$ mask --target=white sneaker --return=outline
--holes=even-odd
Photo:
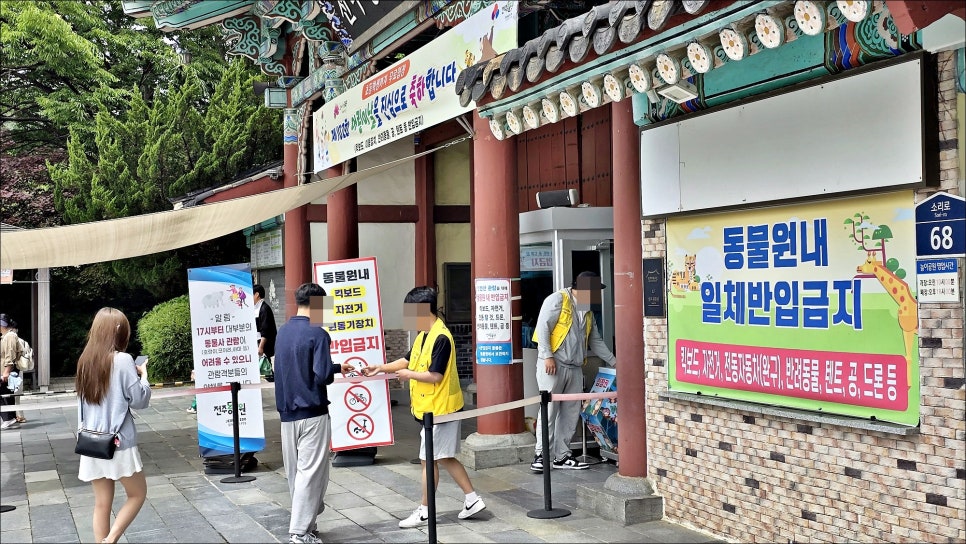
[[[428,515],[425,516],[420,513],[420,509],[418,508],[408,517],[400,521],[398,525],[401,528],[414,528],[428,524]]]
[[[303,535],[291,534],[289,542],[299,544],[305,543],[306,544],[321,544],[322,540],[313,533],[309,532]]]
[[[486,507],[482,499],[478,498],[473,504],[468,506],[464,504],[462,511],[458,515],[458,519],[465,519],[469,518],[485,509]]]
[[[20,427],[20,423],[15,419],[11,419],[2,423],[2,425],[0,425],[0,429],[6,430],[7,429],[14,429]]]

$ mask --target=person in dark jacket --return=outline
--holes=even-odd
[[[265,299],[265,291],[262,285],[257,284],[253,286],[253,296],[257,313],[256,324],[256,329],[260,336],[258,348],[258,353],[259,357],[265,355],[271,359],[275,354],[275,345],[277,334],[274,312],[269,304]]]
[[[282,452],[292,503],[292,510],[289,529],[290,542],[321,542],[316,533],[316,518],[325,509],[324,498],[329,479],[331,426],[328,410],[329,402],[326,388],[340,371],[344,373],[352,371],[351,365],[333,364],[330,353],[330,336],[322,327],[322,299],[327,293],[316,283],[304,283],[294,293],[298,313],[278,330],[275,347],[275,385],[276,407],[280,415]]]

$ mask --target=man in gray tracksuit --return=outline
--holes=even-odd
[[[616,359],[601,337],[589,306],[600,302],[600,289],[607,287],[602,285],[598,274],[591,272],[581,272],[570,287],[553,293],[544,300],[537,320],[535,336],[538,347],[536,377],[539,389],[556,394],[583,393],[583,365],[589,349],[611,367],[616,366]],[[579,414],[580,406],[578,401],[552,402],[548,406],[549,450],[553,457],[552,467],[558,469],[586,469],[589,465],[578,461],[571,455],[570,444]],[[544,460],[544,447],[542,433],[540,429],[542,414],[538,412],[535,455],[531,470],[542,473]]]

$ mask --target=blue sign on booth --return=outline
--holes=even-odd
[[[966,256],[966,199],[940,191],[916,205],[916,229],[917,257],[959,257]]]
[[[512,361],[512,346],[511,342],[499,342],[495,343],[478,343],[476,349],[476,359],[478,364],[483,365],[509,365]]]

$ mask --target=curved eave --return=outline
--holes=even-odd
[[[730,62],[738,62],[765,49],[780,47],[804,34],[817,35],[837,28],[851,18],[838,10],[836,1],[806,0],[761,0],[754,2],[712,2],[702,14],[679,14],[678,22],[671,17],[661,30],[649,34],[637,31],[638,37],[628,43],[613,38],[614,25],[627,24],[627,16],[607,19],[596,17],[597,26],[583,32],[590,36],[604,34],[612,40],[607,48],[596,52],[593,45],[577,60],[569,58],[558,66],[546,65],[553,47],[566,50],[583,34],[568,30],[569,19],[557,29],[560,45],[554,43],[544,57],[529,43],[487,63],[468,67],[457,92],[463,100],[475,100],[481,117],[490,118],[490,129],[498,139],[509,137],[609,103],[614,100],[628,99],[634,94],[645,93],[652,103],[660,102],[662,96],[679,103],[690,99],[687,94],[696,90],[686,81],[698,73],[704,73]],[[826,16],[813,19],[807,33],[796,18],[795,5],[817,8]],[[702,69],[696,69],[687,48],[693,44],[705,46],[710,52]],[[756,26],[757,17],[770,17],[782,32],[759,35]],[[858,21],[880,11],[888,11],[881,0],[866,3],[867,10]],[[534,61],[544,62],[541,75],[531,83],[526,78],[527,69],[534,73]],[[731,32],[744,45],[725,51],[725,37]],[[623,1],[594,9],[622,9]],[[508,85],[513,78],[522,79],[515,90]],[[617,28],[617,32],[627,36],[629,30]],[[676,66],[676,70],[661,70],[668,65]],[[677,74],[672,78],[665,79],[665,74]],[[589,23],[592,12],[584,16]]]
[[[164,31],[169,31],[200,28],[217,24],[228,18],[247,13],[251,10],[254,4],[252,0],[207,0],[203,2],[196,2],[182,12],[165,16],[154,16],[155,26]]]

